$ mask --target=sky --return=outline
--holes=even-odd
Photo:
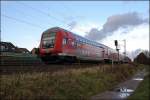
[[[29,50],[33,50],[31,49],[39,46],[41,36],[43,31],[47,30],[49,28],[56,27],[60,27],[68,30],[86,38],[102,43],[110,47],[115,49],[114,40],[118,40],[119,46],[123,53],[124,47],[124,40],[126,40],[126,50],[129,52],[139,49],[149,50],[149,1],[1,1],[1,41],[11,42],[19,47],[26,48]]]

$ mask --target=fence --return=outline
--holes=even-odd
[[[30,54],[21,53],[17,53],[5,52],[1,52],[0,56],[1,60],[0,62],[2,63],[0,65],[3,66],[13,66],[22,65],[20,66],[29,65],[33,65],[42,64],[42,62],[40,58],[38,56]]]

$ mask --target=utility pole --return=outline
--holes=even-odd
[[[123,42],[124,40],[124,61],[126,57],[126,40],[124,38]]]

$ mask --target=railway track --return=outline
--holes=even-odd
[[[36,72],[54,72],[60,70],[64,70],[72,68],[80,68],[91,67],[97,65],[97,63],[89,63],[85,62],[79,63],[69,63],[65,62],[57,63],[53,63],[45,64],[41,59],[36,56],[30,55],[32,54],[28,55],[11,53],[4,53],[0,55],[1,59],[0,60],[0,74],[7,74],[20,73],[31,72],[29,73]]]
[[[73,69],[84,68],[90,67],[98,65],[98,64],[81,63],[80,64],[78,63],[68,64],[70,63],[66,63],[62,64],[51,64],[45,65],[47,64],[39,65],[32,65],[28,66],[24,65],[18,66],[11,65],[13,66],[0,66],[0,73],[3,74],[12,74],[16,73],[15,74],[19,73],[23,73],[30,72],[28,73],[39,72],[53,72],[61,70]]]

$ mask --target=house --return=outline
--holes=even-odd
[[[30,51],[25,48],[17,48],[18,50],[16,51],[20,51],[17,53],[30,53]]]
[[[30,53],[29,50],[28,50],[25,48],[19,48],[15,46],[10,42],[0,42],[0,52],[8,52],[21,53]]]
[[[0,42],[0,51],[3,52],[15,52],[17,48],[18,47],[16,47],[10,42]]]

